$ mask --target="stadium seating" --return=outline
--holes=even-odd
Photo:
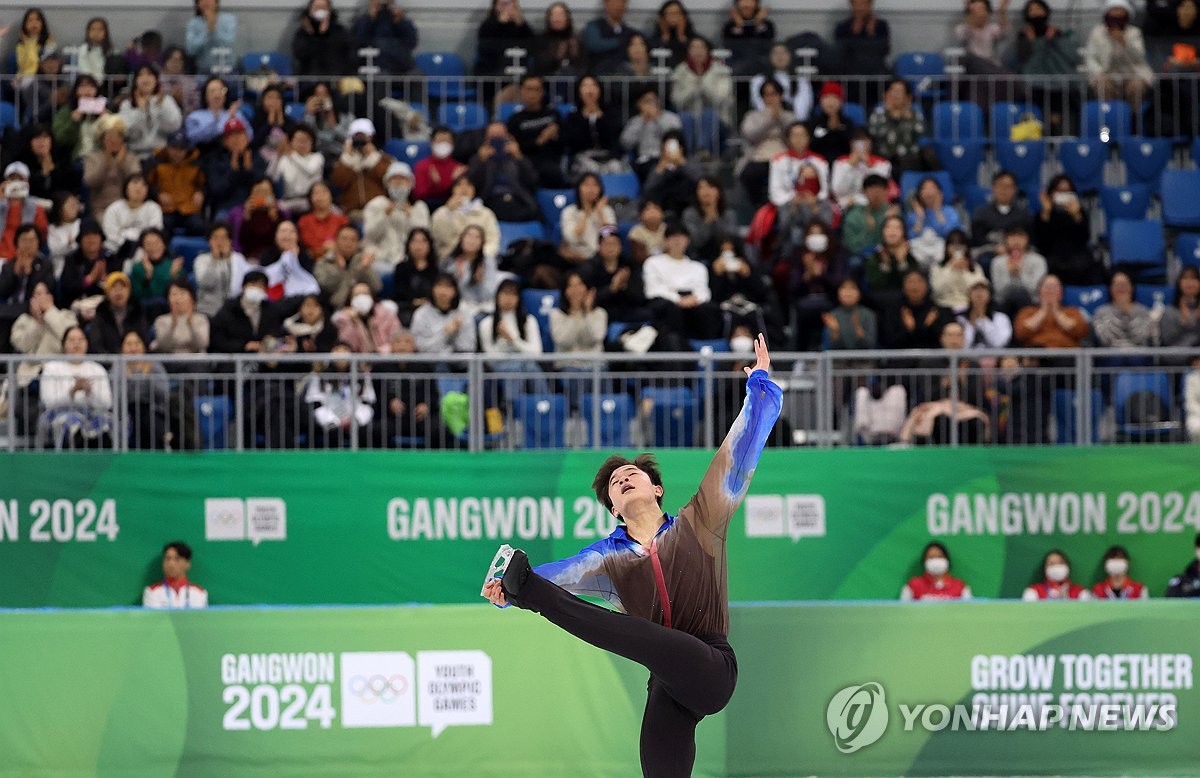
[[[1008,170],[1016,177],[1019,190],[1032,202],[1036,201],[1040,192],[1043,188],[1042,171],[1045,160],[1045,143],[1041,141],[1027,141],[1015,142],[1008,140],[1000,140],[995,143],[994,149],[997,164],[1000,169]]]
[[[945,63],[941,54],[934,52],[906,52],[898,55],[892,66],[897,76],[908,81],[917,100],[941,97],[942,91],[938,83],[945,74]]]
[[[405,162],[412,166],[431,155],[430,142],[426,140],[389,139],[384,145],[384,150],[397,160]]]
[[[15,105],[13,103],[5,101],[0,101],[0,132],[9,127],[16,128],[19,126],[18,117]]]
[[[653,437],[653,445],[657,447],[687,447],[695,445],[695,433],[699,410],[695,395],[690,388],[684,386],[668,388],[648,387],[641,392],[641,400],[651,406],[649,412]]]
[[[228,435],[232,424],[232,410],[229,397],[222,395],[202,395],[194,398],[195,415],[198,421],[201,448],[205,450],[220,450],[229,447]]]
[[[207,239],[203,237],[177,235],[170,240],[169,252],[172,257],[181,256],[184,260],[185,272],[192,274],[195,258],[200,254],[209,250]]]
[[[286,117],[294,122],[299,123],[303,121],[306,113],[306,107],[304,102],[288,102],[285,106],[284,110]]]
[[[575,203],[575,191],[571,189],[538,189],[536,197],[543,218],[543,222],[549,231],[556,234],[561,225],[561,212],[569,205]]]
[[[902,173],[900,183],[901,195],[903,202],[907,203],[922,181],[927,178],[934,178],[942,188],[945,204],[951,204],[955,197],[955,187],[950,173],[944,170],[939,171],[906,171]]]
[[[1058,145],[1058,158],[1066,175],[1070,178],[1076,189],[1082,195],[1096,194],[1103,184],[1104,167],[1108,157],[1107,145],[1098,140],[1081,140],[1065,141]]]
[[[1011,141],[1011,130],[1012,126],[1024,120],[1026,116],[1032,116],[1040,123],[1043,119],[1041,109],[1034,105],[1011,102],[997,102],[990,107],[991,125],[991,138],[994,143]]]
[[[1073,389],[1055,389],[1053,400],[1053,411],[1056,433],[1055,439],[1058,445],[1071,445],[1079,439],[1078,428],[1078,418],[1079,410],[1077,404],[1078,393]],[[1091,410],[1090,416],[1091,442],[1100,440],[1100,424],[1104,408],[1102,393],[1099,389],[1090,390]]]
[[[932,136],[935,141],[945,141],[955,143],[970,143],[986,141],[983,111],[977,104],[969,102],[941,102],[934,107],[933,116]]]
[[[1200,170],[1168,170],[1163,171],[1161,182],[1161,194],[1163,210],[1163,220],[1168,227],[1185,229],[1200,227]]]
[[[290,76],[294,75],[292,59],[289,55],[276,51],[247,52],[241,59],[241,68],[243,73],[250,74],[263,70],[270,70],[282,76]]]
[[[588,393],[583,395],[582,408],[582,417],[589,430],[589,441],[593,440],[591,429],[595,413],[599,411],[599,445],[604,448],[626,448],[632,445],[630,429],[634,416],[634,405],[631,397],[627,394],[594,394]]]
[[[707,108],[698,113],[682,112],[680,116],[685,143],[689,154],[706,151],[714,155],[720,155],[723,149],[725,140],[725,130],[714,110]]]
[[[513,115],[522,109],[523,105],[519,102],[506,102],[501,104],[496,108],[495,121],[506,122]]]
[[[429,96],[435,99],[446,99],[457,100],[475,97],[475,89],[466,84],[466,66],[463,58],[453,52],[428,52],[416,54],[414,58],[417,68],[428,77],[427,88]]]
[[[1117,432],[1121,438],[1136,440],[1160,439],[1170,436],[1178,424],[1173,419],[1175,414],[1169,375],[1161,372],[1138,372],[1126,371],[1117,374],[1114,382],[1113,403]]]
[[[522,301],[527,313],[537,318],[544,351],[548,353],[554,351],[554,344],[550,328],[549,314],[551,310],[558,306],[562,293],[556,289],[523,289],[522,294]]]
[[[1108,288],[1102,285],[1076,286],[1066,285],[1064,289],[1063,301],[1065,305],[1081,308],[1090,316],[1102,305],[1108,303]]]
[[[566,420],[566,397],[556,394],[523,394],[513,399],[514,416],[522,422],[524,449],[550,448],[562,448],[564,444],[564,428]]]
[[[1151,195],[1149,187],[1143,184],[1129,184],[1124,186],[1103,186],[1100,191],[1100,203],[1105,215],[1106,224],[1111,225],[1115,219],[1145,219],[1150,205]]]
[[[1200,269],[1200,234],[1192,233],[1181,233],[1176,237],[1174,245],[1175,254],[1183,265]]]
[[[541,240],[545,239],[545,229],[540,221],[516,222],[502,222],[498,222],[500,233],[500,249],[502,254],[514,241],[526,238]]]
[[[1111,266],[1134,266],[1141,272],[1154,271],[1165,272],[1165,250],[1162,221],[1157,220],[1140,220],[1117,218],[1110,226]]]
[[[1172,305],[1173,286],[1168,284],[1146,284],[1138,283],[1135,288],[1135,300],[1148,308],[1153,309],[1157,304]]]
[[[1098,140],[1104,143],[1122,143],[1132,135],[1132,112],[1128,103],[1122,100],[1093,100],[1085,103],[1082,110],[1080,135],[1081,139]]]
[[[1171,160],[1172,146],[1170,139],[1131,136],[1121,143],[1119,151],[1120,158],[1124,164],[1128,182],[1146,185],[1153,193],[1157,194],[1161,183],[1161,175]]]
[[[448,102],[439,105],[437,115],[439,124],[446,125],[456,132],[483,128],[488,122],[488,113],[486,107],[481,104],[472,102]]]
[[[985,143],[982,139],[968,141],[939,141],[935,144],[939,160],[950,175],[957,191],[963,192],[967,187],[978,184],[979,172],[985,156]]]

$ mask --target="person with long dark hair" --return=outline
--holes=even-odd
[[[429,230],[424,227],[415,227],[408,234],[404,249],[405,260],[396,265],[393,280],[393,298],[398,306],[398,314],[404,326],[410,326],[415,310],[431,301],[432,287],[438,275],[438,264],[433,252],[433,241]]]
[[[696,494],[675,516],[663,512],[664,485],[655,457],[645,453],[632,460],[613,455],[604,462],[593,481],[594,494],[620,524],[609,537],[584,549],[578,555],[532,569],[524,551],[515,551],[500,578],[487,581],[483,594],[496,606],[512,605],[535,612],[587,643],[644,665],[651,673],[639,747],[644,776],[689,776],[695,757],[695,727],[702,718],[724,709],[736,686],[737,662],[727,638],[729,629],[726,542],[730,522],[746,493],[763,447],[782,410],[782,390],[767,377],[771,359],[761,333],[755,343],[755,364],[746,368],[747,390],[743,408],[702,479]],[[574,595],[599,596],[619,610],[613,612],[582,600]]]
[[[1200,271],[1196,267],[1188,266],[1181,269],[1175,285],[1175,291],[1170,307],[1165,309],[1159,323],[1159,345],[1166,347],[1194,347],[1200,344],[1200,275]]]

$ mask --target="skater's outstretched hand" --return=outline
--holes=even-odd
[[[501,607],[507,607],[507,600],[501,584],[500,579],[494,579],[485,583],[484,592],[484,596],[494,605]]]
[[[769,372],[770,364],[770,358],[764,334],[760,332],[754,342],[754,347],[756,359],[756,364],[752,367],[745,367],[744,369],[748,377],[756,370],[761,370]]]

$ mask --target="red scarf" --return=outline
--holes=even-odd
[[[709,54],[700,66],[697,66],[689,57],[686,61],[689,68],[698,75],[703,76],[708,71],[712,64],[712,58]]]

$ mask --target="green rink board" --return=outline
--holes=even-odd
[[[6,456],[0,477],[0,607],[103,607],[138,604],[143,586],[162,577],[157,560],[163,542],[182,538],[197,550],[191,577],[209,590],[213,604],[320,604],[467,603],[476,600],[481,573],[501,542],[523,547],[535,563],[567,556],[611,531],[613,522],[589,490],[593,476],[607,451],[494,453],[372,452],[219,453],[198,455],[19,454]],[[1090,585],[1101,577],[1100,556],[1114,542],[1129,547],[1133,574],[1160,597],[1167,581],[1193,557],[1193,538],[1200,525],[1200,446],[1016,448],[939,450],[769,450],[764,453],[746,502],[729,527],[730,596],[736,601],[891,599],[918,569],[920,548],[934,537],[949,545],[955,574],[965,579],[978,597],[1016,598],[1036,575],[1044,552],[1059,546],[1073,558],[1073,580]],[[689,498],[712,454],[696,450],[660,452],[666,487],[665,508],[673,512]]]
[[[638,774],[638,735],[647,679],[644,669],[579,642],[531,613],[479,604],[420,607],[215,608],[207,611],[155,612],[136,609],[0,612],[0,776],[511,776],[629,776]],[[1200,699],[1192,680],[1200,627],[1192,602],[1163,601],[1144,603],[825,603],[733,606],[731,640],[739,659],[739,686],[727,710],[699,724],[696,776],[1033,775],[1194,776],[1200,760]],[[1152,718],[1155,725],[1133,730],[1053,726],[1008,730],[928,729],[905,712],[973,702],[975,695],[1005,692],[1043,695],[1057,703],[1082,693],[1131,706],[1172,706],[1171,718]],[[841,690],[874,683],[884,694],[871,716],[887,715],[872,741],[843,754],[829,722],[830,703]]]

